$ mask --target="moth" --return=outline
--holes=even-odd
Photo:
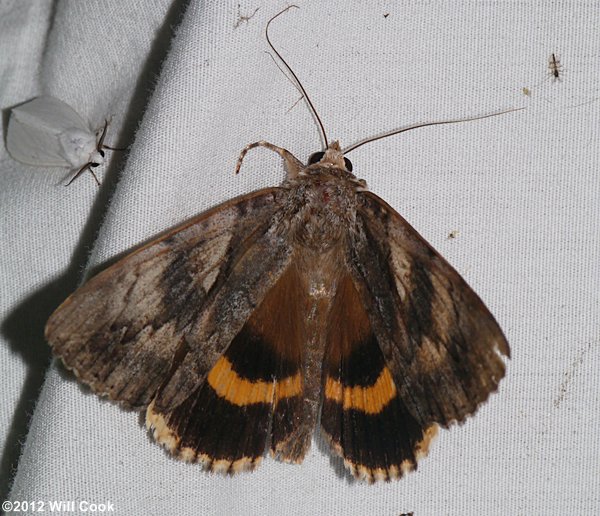
[[[7,131],[6,144],[7,150],[13,159],[29,165],[69,168],[75,172],[67,186],[88,169],[98,185],[100,184],[92,169],[104,163],[106,150],[124,150],[106,146],[104,142],[109,122],[105,121],[103,129],[96,131],[91,130],[89,126],[73,108],[60,100],[50,96],[41,96],[12,109]]]
[[[325,150],[311,156],[306,166],[287,150],[262,140],[247,146],[238,158],[237,171],[250,148],[265,147],[282,157],[288,174],[281,186],[263,189],[228,201],[192,219],[108,267],[77,290],[51,316],[44,332],[56,356],[95,392],[136,410],[145,410],[147,427],[157,441],[176,457],[225,474],[255,469],[266,452],[285,462],[301,463],[317,426],[354,476],[366,481],[389,480],[414,469],[438,429],[466,419],[494,392],[505,373],[504,359],[511,351],[498,323],[468,284],[392,207],[368,189],[365,181],[354,176],[351,163],[337,141],[326,143]]]

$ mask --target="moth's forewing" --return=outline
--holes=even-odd
[[[369,481],[401,476],[403,472],[414,468],[420,455],[424,454],[438,425],[447,426],[453,421],[462,421],[493,393],[504,374],[504,364],[501,355],[509,355],[509,347],[496,321],[479,298],[458,274],[419,234],[386,203],[369,191],[360,194],[356,226],[350,231],[347,249],[348,278],[341,282],[332,307],[325,365],[324,402],[321,419],[323,430],[354,474]],[[343,314],[350,315],[345,328],[336,332],[342,323]]]
[[[66,133],[77,133],[85,138],[89,136],[95,143],[95,136],[89,129],[87,124],[73,108],[60,100],[50,96],[41,96],[12,109],[6,137],[6,146],[9,153],[14,159],[23,163],[36,166],[47,166],[72,167],[73,164],[64,153],[81,153],[80,145],[67,142],[67,150],[62,144],[61,137]]]
[[[506,369],[501,357],[510,355],[509,346],[497,322],[478,296],[452,267],[397,213],[375,194],[365,192],[357,217],[358,236],[350,249],[353,275],[387,361],[393,369],[400,393],[411,412],[425,425],[433,422],[446,426],[453,421],[462,421],[494,392]]]
[[[203,370],[212,366],[229,342],[213,338],[206,346],[197,336],[189,336],[190,328],[202,314],[214,312],[214,305],[219,299],[215,292],[229,275],[238,273],[238,263],[267,232],[269,220],[277,206],[278,188],[269,188],[232,200],[199,216],[126,257],[91,279],[67,299],[51,316],[46,326],[46,337],[57,357],[95,392],[134,408],[147,407],[161,386],[183,369],[188,374],[177,384],[179,396],[175,402],[181,402],[194,390],[202,379]],[[275,280],[270,271],[275,266],[268,256],[256,264],[255,282],[269,284]],[[232,326],[243,324],[234,310],[229,310]],[[208,321],[207,332],[213,331],[220,321],[213,318]],[[163,401],[163,409],[174,400]],[[266,291],[268,285],[258,288]]]

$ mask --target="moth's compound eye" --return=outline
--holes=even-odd
[[[308,165],[311,165],[317,163],[324,157],[325,153],[323,152],[316,152],[310,156],[308,163]]]
[[[347,171],[352,172],[353,168],[352,162],[348,159],[349,158],[344,157],[344,161]]]

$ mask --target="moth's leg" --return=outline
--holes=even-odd
[[[258,147],[265,147],[277,153],[284,159],[286,169],[288,176],[288,180],[297,177],[304,166],[294,155],[287,150],[265,141],[259,141],[246,146],[241,152],[236,165],[235,174],[239,173],[242,162],[249,150]]]

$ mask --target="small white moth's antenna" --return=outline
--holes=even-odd
[[[269,38],[269,33],[268,33],[270,24],[278,17],[287,11],[292,8],[300,8],[296,5],[290,5],[271,18],[268,22],[265,29],[265,36],[268,43],[272,50],[290,73],[297,84],[300,90],[307,102],[319,125],[321,133],[323,137],[326,149],[328,146],[328,141],[324,125],[306,91],[296,74],[290,66],[276,49]]]
[[[345,155],[363,145],[385,138],[392,136],[415,129],[429,126],[451,124],[484,119],[526,109],[526,107],[521,107],[519,108],[514,108],[481,116],[459,119],[421,123],[394,130],[372,137],[367,138],[352,145],[342,151],[344,155]]]

